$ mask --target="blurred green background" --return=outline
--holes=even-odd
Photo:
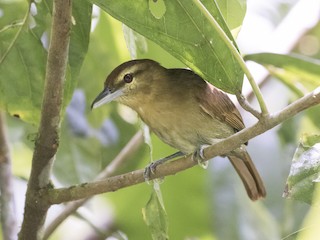
[[[217,158],[211,161],[208,170],[196,167],[167,178],[160,184],[167,214],[170,239],[287,239],[315,239],[319,215],[315,206],[311,207],[305,203],[282,197],[294,153],[302,133],[319,133],[318,109],[314,108],[249,141],[248,149],[258,168],[265,182],[268,196],[265,200],[253,203],[248,198],[239,179],[228,161],[223,158]],[[132,31],[94,5],[93,11],[88,51],[84,58],[80,72],[76,72],[81,65],[77,58],[74,65],[70,64],[68,89],[65,95],[67,99],[72,99],[66,110],[61,128],[61,142],[53,170],[52,180],[56,186],[66,186],[93,180],[98,174],[119,152],[130,139],[141,127],[141,123],[133,111],[114,102],[92,112],[90,108],[91,102],[102,89],[105,78],[119,64],[130,59],[133,54],[138,58],[152,58],[168,68],[186,67],[184,64],[153,42]],[[150,197],[152,186],[147,184],[140,184],[114,192],[95,196],[60,226],[49,239],[112,239],[107,237],[113,236],[118,239],[151,239],[150,231],[143,221],[142,211]],[[292,52],[317,59],[320,57],[320,24],[318,23],[296,37],[290,49],[277,51],[279,41],[272,42],[278,35],[285,42],[285,36],[290,37],[290,24],[285,23],[292,13],[296,15],[302,23],[304,19],[305,10],[293,12],[294,7],[308,5],[308,0],[292,1],[283,0],[257,1],[247,1],[247,11],[237,42],[241,53],[246,54],[269,51],[281,52]],[[36,125],[25,122],[12,116],[15,111],[14,100],[1,98],[0,108],[8,111],[7,119],[15,180],[14,188],[18,220],[22,220],[25,189],[31,166],[32,151],[37,131]],[[298,94],[291,89],[298,88],[302,94],[317,86],[306,84],[302,81],[285,83],[269,76],[260,77],[259,72],[263,72],[262,67],[251,71],[262,82],[262,91],[266,102],[271,112],[279,110],[297,98]],[[13,26],[23,20],[28,8],[27,1],[10,1],[0,0],[0,36],[1,56],[4,56],[8,43],[5,38],[13,38],[19,28]],[[134,153],[116,173],[122,173],[145,167],[150,161],[150,150],[145,143]],[[15,96],[20,94],[9,87],[11,78],[27,78],[28,70],[21,75],[15,74],[15,65],[11,61],[11,67],[2,66],[0,77],[1,87],[0,92],[13,91]],[[175,152],[152,134],[153,159],[158,159]],[[35,50],[35,62],[39,79],[43,79],[46,52]],[[25,102],[27,108],[34,109],[40,104],[40,98],[31,94],[31,102],[27,95]],[[51,222],[64,206],[53,206],[49,211],[47,225]],[[244,121],[248,127],[256,121],[248,113],[243,112]],[[34,6],[30,11],[35,20],[41,9]],[[40,36],[43,45],[48,42],[49,32]],[[36,122],[37,116],[27,116],[28,122]],[[245,1],[221,1],[223,3],[239,4]],[[29,19],[29,26],[36,35],[38,30],[31,27],[33,19]],[[76,22],[81,29],[86,28],[85,23]],[[250,87],[244,82],[244,91],[250,92]],[[79,13],[91,10],[87,5],[86,9],[80,9]],[[4,29],[10,25],[10,34]],[[257,103],[252,99],[252,104],[258,108]],[[72,80],[72,73],[76,76],[77,80]]]

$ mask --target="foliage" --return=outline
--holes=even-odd
[[[163,15],[158,18],[153,15],[152,9],[148,6],[152,5],[152,1],[136,1],[129,6],[126,1],[101,1],[91,1],[131,28],[145,36],[161,46],[171,54],[209,81],[226,92],[235,93],[241,90],[243,77],[243,73],[230,50],[226,45],[217,31],[213,30],[209,21],[201,11],[196,7],[194,3],[191,4],[184,1],[167,1],[165,4],[165,10]],[[216,20],[230,40],[234,42],[233,38],[216,3],[207,1],[202,2],[210,13]],[[227,18],[230,22],[230,25],[238,27],[241,23],[242,19],[235,19],[231,13]],[[242,13],[236,16],[244,16],[245,8],[240,9],[228,9],[228,4],[223,10],[227,13],[238,11]],[[137,13],[138,13],[145,17],[137,17]],[[161,4],[161,0],[155,4]]]
[[[307,135],[302,138],[298,147],[294,155],[289,175],[287,182],[285,194],[286,197],[304,201],[311,204],[317,183],[319,182],[319,172],[320,150],[319,145],[320,139],[319,135],[313,135],[309,136]]]
[[[92,0],[88,1],[73,1],[73,22],[69,52],[68,70],[65,84],[63,118],[61,129],[60,145],[54,166],[52,178],[56,186],[67,186],[93,180],[100,171],[105,168],[140,127],[136,115],[126,108],[115,104],[110,104],[94,112],[90,112],[90,103],[102,88],[105,77],[113,68],[134,55],[140,58],[151,58],[158,61],[166,67],[189,67],[210,82],[229,93],[235,93],[242,88],[243,70],[217,30],[212,29],[212,23],[195,4],[180,0],[174,1],[161,0],[155,1],[126,1]],[[279,238],[298,230],[307,209],[289,200],[282,200],[279,196],[285,185],[284,172],[279,179],[273,176],[274,170],[269,168],[270,175],[264,174],[279,181],[277,186],[267,179],[267,188],[270,195],[265,202],[251,203],[243,194],[242,186],[238,188],[239,179],[233,179],[233,173],[225,169],[225,161],[218,161],[207,172],[198,167],[166,179],[161,185],[163,198],[158,198],[150,185],[144,184],[99,196],[98,212],[90,203],[84,207],[95,213],[102,226],[95,227],[109,236],[118,234],[133,239],[139,239],[143,236],[152,236],[156,239],[213,239],[262,239]],[[13,147],[14,175],[23,179],[27,178],[26,165],[31,166],[31,154],[36,136],[36,127],[39,123],[50,34],[52,0],[30,1],[0,1],[0,8],[4,14],[0,18],[0,109],[8,113],[9,136]],[[295,94],[292,99],[318,87],[320,72],[318,56],[286,55],[263,53],[248,55],[244,59],[254,61],[266,67],[271,75],[279,79]],[[314,190],[314,176],[318,177],[319,161],[312,162],[312,166],[298,161],[311,162],[319,138],[314,138],[312,144],[299,143],[287,183],[287,192],[292,198],[311,203]],[[204,0],[203,4],[222,29],[225,37],[237,47],[235,39],[246,15],[246,2],[242,0]],[[281,134],[287,135],[288,142],[283,142],[282,150],[278,150],[278,155],[284,154],[288,143],[296,143],[300,133],[306,131],[319,132],[319,107],[315,107],[295,120],[295,134],[283,124]],[[123,173],[146,165],[149,160],[148,149],[144,146],[125,163],[116,173]],[[170,154],[175,151],[152,136],[154,160]],[[60,239],[68,234],[72,239],[88,233],[68,233],[58,230],[52,239]],[[100,209],[111,209],[107,215],[98,217]],[[290,167],[279,161],[278,169]],[[88,218],[84,219],[90,226],[95,224]],[[92,3],[98,5],[94,9],[92,14]],[[302,169],[294,167],[301,164]],[[313,34],[319,39],[320,34]],[[276,98],[284,98],[284,94]]]
[[[43,1],[39,3],[34,3],[29,7],[25,9],[26,13],[24,18],[16,18],[13,23],[9,16],[6,20],[8,25],[2,29],[1,34],[2,41],[0,46],[2,55],[0,61],[0,87],[1,91],[0,106],[11,114],[28,122],[34,124],[39,124],[40,112],[45,73],[47,48],[49,39],[50,14],[52,9],[52,1]],[[64,97],[66,106],[71,97],[77,82],[77,78],[86,53],[89,40],[89,35],[91,19],[91,4],[84,1],[80,4],[74,4],[73,12],[74,24],[71,33],[71,40],[69,56],[69,72],[66,80]],[[5,7],[15,9],[15,4],[4,4]],[[13,65],[21,66],[13,69]]]

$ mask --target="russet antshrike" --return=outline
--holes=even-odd
[[[195,156],[201,157],[203,147],[213,144],[241,130],[245,127],[241,116],[239,112],[227,95],[213,86],[191,70],[183,69],[168,69],[161,66],[157,61],[146,59],[125,62],[114,69],[107,78],[104,85],[104,89],[92,103],[92,109],[113,100],[128,106],[137,112],[140,117],[161,140],[180,151],[172,156],[194,153]],[[240,147],[230,152],[227,156],[243,182],[249,197],[253,200],[265,197],[266,193],[263,182],[255,166],[246,150],[244,144]],[[147,167],[148,174],[156,169],[157,163]],[[158,163],[164,162],[163,160]]]

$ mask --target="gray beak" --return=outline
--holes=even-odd
[[[119,97],[123,94],[122,90],[120,90],[120,89],[113,92],[107,87],[96,97],[91,106],[91,109],[96,108],[104,104],[112,101]]]

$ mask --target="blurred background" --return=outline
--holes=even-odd
[[[167,178],[160,184],[168,219],[170,239],[292,239],[303,238],[304,227],[303,222],[308,220],[309,205],[282,197],[289,172],[292,158],[301,135],[306,132],[318,132],[318,127],[303,113],[279,126],[251,140],[248,146],[248,150],[265,182],[267,191],[267,199],[252,203],[248,198],[240,180],[227,159],[217,158],[211,161],[207,170],[196,167]],[[134,134],[141,129],[141,123],[136,114],[126,107],[113,103],[107,105],[92,112],[89,105],[102,89],[105,78],[119,64],[130,59],[133,53],[138,58],[152,58],[168,68],[186,67],[181,63],[154,43],[134,33],[120,22],[94,7],[92,29],[89,50],[79,76],[79,83],[64,117],[60,147],[53,170],[53,181],[56,186],[67,186],[93,180],[117,155]],[[261,52],[287,53],[292,52],[318,59],[320,58],[320,0],[247,0],[247,12],[237,42],[242,55]],[[151,239],[149,231],[143,220],[141,209],[145,207],[153,188],[147,184],[140,184],[114,192],[95,196],[62,224],[49,239]],[[14,185],[17,217],[22,220],[26,180],[29,176],[35,136],[37,129],[15,118],[7,116],[7,120],[13,161]],[[256,64],[249,62],[250,71],[261,86],[262,92],[270,112],[278,111],[298,97],[280,81],[269,76],[266,70]],[[145,167],[150,162],[150,150],[147,144],[142,143],[139,147],[114,174],[122,173]],[[175,152],[152,134],[152,159],[158,159]],[[63,211],[63,206],[53,206],[48,213],[47,226]],[[248,96],[254,106],[258,108],[249,86],[245,80],[243,92]],[[253,125],[256,121],[248,112],[241,111],[247,126]],[[24,11],[23,3],[16,1],[18,13]],[[134,37],[135,45],[131,42]]]

